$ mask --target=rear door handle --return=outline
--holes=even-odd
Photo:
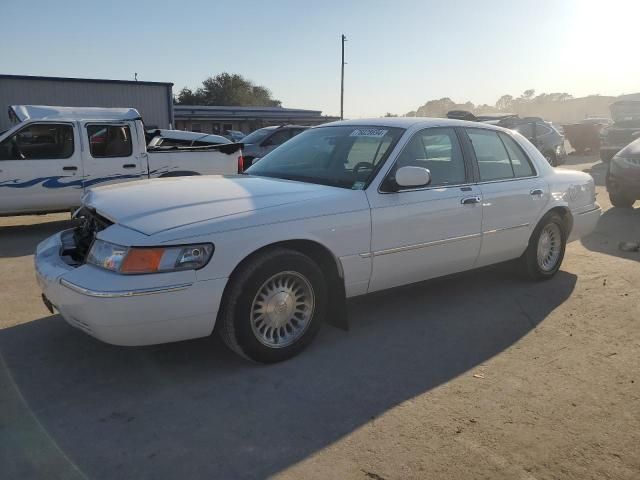
[[[64,166],[63,169],[63,171],[76,171],[79,169],[75,166]]]
[[[542,189],[538,188],[534,189],[533,188],[530,192],[530,195],[537,196],[535,195],[540,196],[544,195],[544,191]]]
[[[476,204],[481,202],[481,200],[480,196],[468,196],[470,197],[465,197],[461,199],[461,203],[464,205],[472,204]]]
[[[125,164],[124,163],[123,168],[127,169],[136,168],[136,164]]]

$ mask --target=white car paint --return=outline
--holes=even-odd
[[[242,154],[239,145],[232,146],[168,149],[147,147],[143,125],[139,113],[134,109],[54,107],[40,106],[13,106],[12,117],[22,122],[0,135],[0,215],[9,215],[63,211],[69,210],[80,205],[82,195],[91,187],[170,175],[234,174],[238,172],[239,158]],[[16,159],[2,158],[15,135],[31,126],[66,125],[73,129],[73,151],[68,158]],[[113,126],[128,127],[130,132],[131,154],[94,158],[91,152],[87,128],[93,126]]]
[[[62,244],[72,242],[69,231],[55,235],[38,246],[35,261],[39,282],[46,296],[69,323],[104,341],[122,345],[144,345],[204,336],[212,332],[226,285],[235,268],[253,252],[278,242],[297,240],[316,242],[333,255],[348,297],[350,297],[519,257],[526,249],[530,235],[541,218],[553,208],[563,208],[572,219],[570,241],[592,232],[600,215],[593,178],[585,173],[553,169],[533,145],[518,134],[488,125],[481,128],[506,132],[524,148],[536,168],[534,177],[442,187],[430,187],[385,194],[380,186],[402,149],[417,131],[435,126],[478,127],[466,122],[442,119],[398,118],[338,122],[339,125],[398,127],[406,129],[386,161],[364,191],[262,177],[242,176],[215,176],[152,180],[93,189],[84,197],[84,205],[115,223],[97,234],[99,239],[127,246],[158,246],[210,242],[216,247],[211,261],[201,270],[143,275],[121,275],[87,264],[72,268],[60,255]],[[461,203],[467,197],[477,199],[478,203]]]

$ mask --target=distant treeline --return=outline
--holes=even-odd
[[[416,110],[406,113],[404,116],[444,117],[449,110],[465,110],[477,114],[504,113],[513,113],[522,116],[538,116],[557,123],[573,123],[589,116],[595,116],[610,117],[609,105],[619,99],[637,97],[640,101],[640,94],[628,95],[619,97],[595,95],[577,98],[567,93],[542,93],[535,96],[535,90],[529,89],[518,97],[504,95],[499,98],[495,105],[482,104],[478,106],[471,102],[457,103],[448,97],[428,101]]]

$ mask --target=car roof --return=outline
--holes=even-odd
[[[442,118],[420,117],[383,117],[381,118],[372,118],[345,120],[327,123],[321,125],[318,127],[347,125],[348,126],[366,126],[389,127],[394,127],[407,129],[416,126],[427,128],[428,127],[462,127],[483,128],[495,130],[506,130],[506,129],[486,123]]]
[[[10,115],[14,115],[21,122],[29,119],[46,120],[106,120],[113,121],[136,120],[141,118],[139,112],[133,108],[112,108],[90,107],[70,107],[38,105],[13,105],[9,107]]]

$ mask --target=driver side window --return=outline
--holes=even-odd
[[[429,128],[416,133],[404,148],[397,161],[393,171],[405,166],[415,166],[429,169],[432,179],[429,187],[437,186],[458,185],[466,183],[466,175],[463,155],[454,128]]]
[[[73,129],[70,125],[45,123],[39,124],[35,123],[23,128],[12,136],[4,140],[0,145],[0,160],[29,160],[52,159],[63,159],[68,158],[72,155],[74,150]]]

